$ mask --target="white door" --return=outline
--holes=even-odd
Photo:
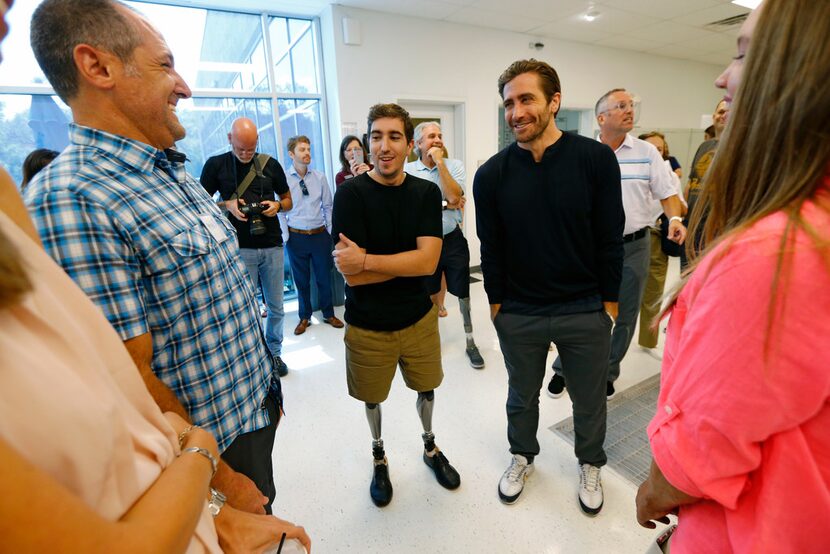
[[[401,101],[400,105],[406,109],[414,120],[435,120],[441,123],[444,144],[448,151],[450,158],[464,160],[463,141],[463,129],[458,129],[456,121],[456,112],[460,109],[460,105],[433,103],[425,103]]]

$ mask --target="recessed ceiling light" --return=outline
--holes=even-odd
[[[745,7],[754,10],[761,4],[762,0],[732,0],[732,3],[742,7]]]
[[[585,14],[583,17],[586,21],[591,22],[595,20],[600,14],[601,13],[594,8],[592,6]]]

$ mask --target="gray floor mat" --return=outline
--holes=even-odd
[[[657,374],[636,385],[618,393],[608,402],[607,427],[605,446],[609,467],[638,486],[647,478],[651,457],[646,431],[646,427],[654,415],[659,391],[660,375]],[[572,445],[574,444],[573,418],[570,417],[548,428]]]

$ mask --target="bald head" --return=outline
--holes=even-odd
[[[258,140],[258,133],[256,125],[250,118],[238,118],[232,124],[231,131],[228,135],[229,142],[231,145],[233,153],[241,162],[246,163],[250,162],[255,153]]]

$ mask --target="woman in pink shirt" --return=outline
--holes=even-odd
[[[668,523],[667,514],[678,513],[678,527],[670,542],[672,553],[774,552],[779,553],[828,552],[830,545],[825,529],[830,521],[830,107],[828,81],[830,69],[830,2],[809,0],[768,0],[747,19],[738,41],[738,55],[715,84],[726,90],[725,100],[731,104],[728,127],[707,179],[702,199],[691,216],[695,228],[704,209],[709,213],[702,230],[706,246],[673,300],[657,412],[648,429],[654,460],[650,474],[637,493],[637,516],[640,524],[653,529],[655,521]]]

